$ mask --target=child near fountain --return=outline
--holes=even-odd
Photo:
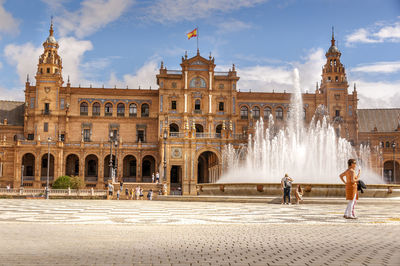
[[[300,184],[298,184],[297,187],[295,194],[296,198],[296,205],[297,203],[298,205],[301,200],[302,202],[303,190]]]

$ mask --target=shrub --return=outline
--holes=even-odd
[[[71,187],[71,178],[68,176],[61,176],[53,183],[52,188],[55,189],[68,189],[66,188]]]
[[[84,180],[77,176],[72,176],[71,179],[71,189],[81,189],[85,188],[85,185]]]

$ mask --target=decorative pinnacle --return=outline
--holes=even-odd
[[[53,36],[54,31],[53,28],[53,16],[51,16],[51,24],[49,32],[50,32],[50,36]]]
[[[332,36],[331,45],[334,46],[335,46],[334,32],[334,28],[332,25]]]
[[[27,81],[25,82],[29,83],[30,82],[29,78],[29,74],[27,74]]]

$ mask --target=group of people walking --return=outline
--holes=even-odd
[[[341,180],[345,185],[346,199],[348,203],[343,217],[347,219],[357,219],[357,216],[355,214],[355,206],[358,199],[358,190],[362,190],[362,188],[366,188],[364,183],[360,180],[361,170],[359,169],[356,175],[356,164],[357,164],[355,159],[348,159],[348,168],[339,176]],[[287,174],[281,179],[282,200],[282,204],[291,204],[291,198],[292,184],[295,180]],[[302,201],[303,194],[303,190],[300,184],[298,184],[295,193],[296,200],[296,204],[299,204],[300,201]]]
[[[142,187],[141,186],[137,186],[135,187],[130,189],[126,187],[125,190],[125,199],[136,200],[143,200],[144,198],[144,191]],[[114,194],[114,186],[111,182],[108,185],[108,196],[112,198]],[[117,200],[119,200],[122,192],[123,190],[123,184],[121,181],[120,186],[120,187],[116,192]],[[154,190],[150,189],[147,192],[147,199],[152,201],[153,197],[153,191]],[[159,194],[162,195],[162,191],[160,189]]]

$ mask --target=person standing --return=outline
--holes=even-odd
[[[152,173],[152,183],[154,183],[155,179],[155,175],[156,174]]]
[[[156,174],[156,182],[158,185],[160,178],[159,172],[158,171]]]
[[[120,190],[122,193],[123,189],[123,183],[124,182],[120,181]]]
[[[137,186],[135,189],[135,199],[138,200],[139,200],[140,192],[140,186]]]
[[[288,176],[288,174],[285,174],[284,178],[282,178],[281,183],[281,188],[283,192],[282,204],[286,204],[290,204],[290,198],[291,190],[293,179]],[[286,203],[286,198],[288,198],[288,202]]]
[[[113,193],[114,188],[111,182],[109,182],[108,185],[109,198],[112,199]]]
[[[151,188],[148,192],[147,196],[148,200],[152,200],[153,195],[153,191]]]
[[[296,202],[296,204],[299,204],[302,199],[303,194],[303,190],[300,184],[299,183],[295,192]]]
[[[342,173],[339,176],[342,182],[345,183],[346,195],[346,200],[348,200],[348,204],[344,214],[344,218],[349,219],[358,219],[355,215],[355,205],[358,198],[357,183],[359,179],[361,172],[359,168],[357,176],[355,172],[356,164],[356,160],[354,159],[349,159],[348,162],[348,169]],[[346,177],[346,180],[344,180],[344,177]]]
[[[121,199],[120,198],[120,190],[117,190],[117,200]]]

